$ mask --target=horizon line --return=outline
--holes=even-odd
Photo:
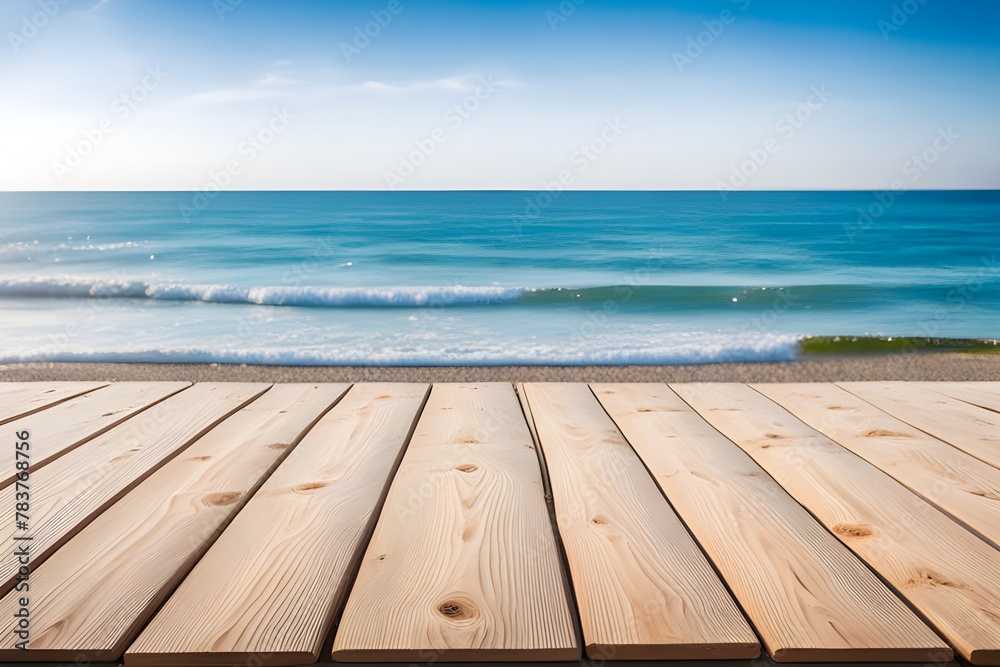
[[[524,193],[556,192],[583,193],[639,192],[648,193],[685,193],[689,192],[708,193],[723,193],[727,196],[743,193],[829,192],[876,192],[893,189],[888,187],[876,188],[829,188],[719,189],[715,188],[679,189],[626,188],[592,189],[567,189],[557,190],[506,188],[416,189],[399,190],[381,189],[303,189],[293,188],[271,189],[239,189],[235,188],[212,193],[212,197],[228,193],[270,193],[287,192],[310,193],[328,192],[357,193],[409,194],[422,193],[470,193],[493,192]],[[8,190],[0,189],[0,194],[16,194],[39,193],[47,194],[120,193],[199,193],[205,190],[173,189],[99,189],[77,190],[45,190],[41,189],[19,190]],[[901,192],[1000,192],[1000,186],[989,188],[909,188]]]

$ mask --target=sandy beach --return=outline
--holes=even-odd
[[[242,382],[469,382],[549,381],[558,382],[810,382],[900,380],[927,381],[1000,381],[1000,355],[928,353],[869,356],[833,356],[774,363],[728,363],[668,366],[509,366],[457,367],[329,366],[325,367],[204,364],[84,363],[35,363],[0,365],[0,382],[101,380],[108,381],[167,381],[172,380]]]

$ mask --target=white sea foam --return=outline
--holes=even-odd
[[[33,241],[18,241],[0,245],[0,253],[19,253],[30,252],[34,254],[70,250],[80,252],[90,252],[95,251],[102,252],[112,250],[139,248],[144,246],[147,242],[132,241],[109,243],[82,243],[62,242],[55,244],[41,244],[37,240]]]
[[[127,242],[100,244],[91,244],[70,246],[70,249],[76,251],[103,251],[137,247],[141,247],[142,243],[129,241]],[[65,244],[61,244],[59,248],[66,248]]]
[[[170,346],[159,349],[144,347],[121,347],[115,350],[78,348],[54,350],[43,347],[0,354],[0,363],[51,361],[76,362],[238,363],[268,365],[427,365],[431,366],[458,365],[480,366],[501,365],[667,365],[726,362],[789,361],[795,359],[797,346],[803,336],[795,334],[721,334],[704,332],[662,337],[655,341],[639,340],[629,341],[613,336],[590,339],[586,346],[569,346],[563,341],[482,341],[411,337],[408,342],[397,338],[385,345],[342,342],[336,345],[308,345],[292,348],[285,346]]]
[[[124,298],[283,306],[362,307],[367,306],[388,307],[392,306],[409,307],[444,305],[471,305],[510,302],[515,300],[523,293],[524,289],[490,286],[332,287],[328,286],[273,286],[249,287],[221,284],[160,283],[111,278],[90,280],[67,277],[38,277],[34,278],[0,278],[0,296],[84,298]]]
[[[29,326],[16,318],[6,324],[5,345],[0,347],[0,363],[39,361],[229,363],[276,365],[643,365],[794,360],[800,335],[742,331],[691,331],[669,311],[641,323],[584,329],[588,311],[546,308],[560,293],[574,297],[582,290],[526,289],[496,286],[378,287],[255,287],[139,281],[120,278],[82,279],[78,277],[0,278],[0,298],[55,298],[46,318]],[[173,312],[167,317],[141,303],[148,300],[285,306],[433,308],[437,306],[495,304],[502,306],[483,313],[458,311],[429,318],[385,311],[349,321],[331,312],[232,310]],[[528,293],[525,298],[541,317],[512,317],[501,308]],[[595,288],[594,304],[603,304],[608,288]],[[106,298],[96,318],[90,298]],[[79,305],[65,300],[79,297]]]

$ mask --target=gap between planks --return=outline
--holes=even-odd
[[[736,445],[707,423],[665,384],[593,384],[593,391],[648,467],[662,489],[717,568],[757,630],[772,657],[779,662],[909,661],[935,658],[950,653],[945,644],[896,597],[885,585]]]
[[[722,584],[636,456],[585,384],[524,384],[524,388],[549,473],[556,513],[556,521],[574,584],[588,656],[597,659],[663,659],[746,658],[759,656],[760,644]]]
[[[315,662],[351,582],[351,568],[368,537],[386,488],[425,399],[428,386],[409,384],[357,384],[309,432],[236,517],[125,653],[125,665],[226,665],[230,664],[293,665]]]
[[[744,384],[670,384],[678,394],[716,428],[746,452],[839,539],[866,562],[946,638],[959,655],[975,665],[1000,665],[1000,582],[995,575],[1000,569],[1000,552],[879,469],[798,420],[785,409]]]
[[[31,638],[29,651],[17,650],[18,636],[0,637],[0,660],[62,661],[87,660],[94,662],[117,660],[135,635],[248,499],[321,416],[344,394],[349,385],[311,385],[279,384],[211,430],[181,454],[163,466],[78,533],[31,574]],[[0,613],[13,617],[23,593],[12,591],[0,603]]]
[[[0,426],[13,420],[33,414],[74,397],[106,387],[109,383],[95,382],[63,382],[43,383],[30,382],[26,383],[0,383]]]
[[[839,386],[829,383],[805,383],[801,384],[755,384],[751,387],[778,404],[806,424],[877,467],[987,540],[995,547],[1000,546],[1000,470],[940,440],[889,415]]]
[[[28,533],[31,537],[32,567],[38,567],[50,555],[105,510],[156,470],[224,419],[263,393],[271,385],[234,383],[224,384],[205,383],[196,385],[161,402],[55,460],[31,476],[31,509]],[[11,485],[0,490],[0,539],[12,544],[20,531],[15,522],[15,497],[19,487]],[[0,564],[0,594],[5,594],[14,587],[19,566],[15,559],[4,559]]]
[[[918,385],[902,382],[843,382],[838,385],[885,412],[995,467],[1000,469],[1000,414],[945,395]]]
[[[191,386],[189,382],[123,382],[110,385],[60,402],[43,410],[10,422],[4,426],[16,432],[27,431],[30,435],[30,474],[35,474],[42,467],[86,442],[104,433],[165,399],[182,391]],[[9,477],[0,479],[0,489],[16,480],[15,451],[9,449],[10,462],[4,469],[10,471]]]
[[[511,384],[445,384],[435,384],[395,477],[345,609],[333,645],[333,660],[371,662],[433,659],[444,661],[479,660],[570,660],[580,655],[552,528],[545,503],[537,456],[523,413]]]

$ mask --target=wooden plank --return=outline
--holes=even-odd
[[[32,567],[38,567],[52,553],[103,511],[163,464],[229,415],[244,406],[268,388],[267,384],[207,383],[196,385],[158,404],[59,458],[30,476],[30,513],[29,528]],[[24,490],[18,484],[0,490],[0,543],[15,545],[15,536],[24,534],[15,524],[15,495]],[[18,567],[16,558],[0,559],[0,594],[6,594],[14,585]]]
[[[729,659],[758,657],[760,644],[723,585],[634,452],[585,384],[527,384],[524,388],[549,474],[558,525],[575,590],[588,657],[601,660],[638,659]]]
[[[311,426],[347,390],[348,385],[310,385],[286,384],[275,386],[255,402],[235,413],[145,480],[64,545],[30,575],[31,631],[28,652],[16,648],[21,639],[10,632],[0,638],[0,661],[116,661],[141,628],[224,527]],[[0,612],[14,619],[22,593],[12,590],[0,603]]]
[[[1000,665],[1000,553],[933,506],[881,471],[814,430],[765,397],[745,385],[715,384],[671,385],[693,407],[726,436],[738,444],[835,535],[864,560],[946,638],[960,655],[975,665]]]
[[[969,382],[911,382],[910,384],[920,387],[996,412],[1000,412],[1000,382],[982,381],[973,381]]]
[[[42,413],[14,420],[4,427],[14,432],[29,431],[32,443],[30,463],[32,473],[81,444],[107,431],[156,403],[190,386],[189,382],[121,382],[76,397],[49,408]],[[6,478],[0,471],[0,487],[10,484],[16,479],[15,450],[11,447],[1,458],[4,464],[2,470],[9,474]]]
[[[931,390],[903,382],[848,382],[836,384],[891,415],[995,467],[1000,468],[1000,414],[941,394]]]
[[[48,407],[82,394],[100,389],[109,383],[100,382],[27,382],[23,383],[0,383],[0,426],[14,420],[41,411]]]
[[[757,384],[752,387],[784,408],[808,425],[879,468],[995,545],[1000,547],[1000,470],[892,417],[836,385],[809,383],[805,384]]]
[[[950,654],[946,645],[876,578],[849,550],[839,543],[745,453],[708,424],[665,385],[593,385],[594,392],[625,435],[731,589],[776,661],[924,661]]]
[[[339,626],[333,645],[335,661],[479,661],[570,660],[580,656],[553,530],[545,504],[536,452],[511,384],[436,384],[393,483]]]
[[[297,665],[315,662],[350,584],[351,574],[373,524],[388,479],[397,464],[427,392],[427,385],[401,384],[358,384],[316,425],[246,505],[125,654],[125,665]]]

